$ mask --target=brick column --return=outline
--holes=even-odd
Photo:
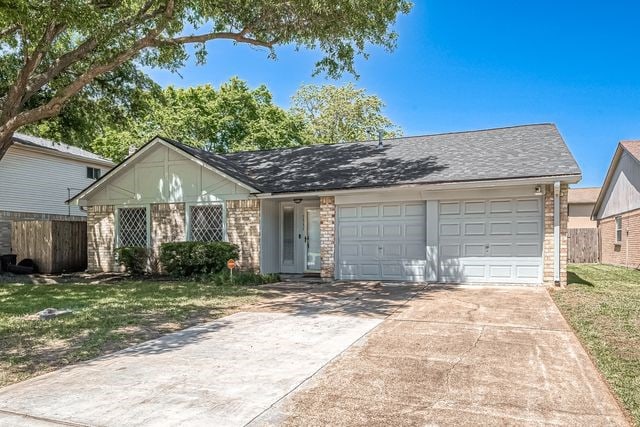
[[[185,203],[163,203],[161,204],[151,204],[150,218],[151,224],[150,230],[151,236],[150,266],[152,271],[160,271],[159,257],[161,244],[169,242],[178,242],[186,240],[186,234]]]
[[[227,236],[230,243],[236,244],[239,248],[239,255],[238,264],[240,269],[245,270],[259,271],[260,265],[260,200],[254,199],[249,200],[230,200],[226,201]]]
[[[543,259],[544,269],[543,276],[544,284],[548,286],[555,286],[554,277],[554,185],[546,185],[544,200],[544,230]],[[566,286],[567,282],[567,273],[568,241],[567,233],[568,219],[568,184],[562,183],[560,187],[560,286]]]
[[[91,272],[106,272],[119,271],[119,267],[116,262],[114,253],[115,247],[115,208],[111,205],[104,205],[102,206],[88,206],[87,211],[87,270]]]
[[[320,226],[321,248],[320,252],[321,262],[321,277],[327,279],[335,279],[335,220],[336,214],[335,197],[331,196],[320,197]]]

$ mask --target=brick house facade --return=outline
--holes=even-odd
[[[622,229],[621,240],[617,242],[616,235],[616,216],[603,219],[598,222],[598,228],[600,244],[601,263],[622,266],[636,269],[640,268],[640,209],[620,214]]]
[[[266,273],[313,274],[326,279],[362,280],[443,281],[470,283],[485,283],[566,285],[567,254],[568,184],[580,179],[580,171],[554,126],[540,126],[473,132],[458,141],[456,136],[434,136],[447,140],[431,145],[431,139],[417,138],[388,145],[350,144],[340,151],[330,146],[314,146],[303,149],[233,154],[224,157],[158,137],[148,143],[110,173],[72,199],[88,207],[89,269],[95,271],[119,270],[113,253],[119,244],[146,245],[156,261],[161,243],[193,239],[212,240],[225,239],[239,247],[238,268]],[[513,171],[507,168],[498,185],[487,184],[485,176],[496,171],[495,157],[485,163],[461,162],[427,167],[415,156],[449,156],[451,143],[472,159],[486,142],[503,143],[505,152],[511,152],[510,142],[516,135],[522,151],[539,157],[540,137],[558,151],[546,161],[530,161],[528,174],[511,183]],[[559,240],[556,248],[553,183],[559,183]],[[439,181],[407,183],[406,180],[450,180],[444,188]],[[321,158],[328,169],[312,166]],[[361,166],[376,161],[377,169]],[[390,167],[383,165],[387,158],[394,159]],[[402,147],[413,147],[412,155]]]

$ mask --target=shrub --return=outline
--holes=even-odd
[[[229,271],[213,274],[208,277],[208,281],[219,286],[235,285],[246,286],[256,286],[271,283],[279,282],[280,278],[278,274],[262,274],[251,272],[234,272],[232,278]]]
[[[166,272],[174,276],[181,277],[185,277],[195,275],[203,275],[220,272],[225,269],[227,260],[238,258],[238,249],[235,245],[225,242],[174,242],[162,244],[160,250],[160,261]]]
[[[140,275],[145,273],[148,265],[149,256],[147,248],[139,247],[121,247],[116,249],[116,259],[119,264],[125,267],[125,270],[129,273],[135,275]]]

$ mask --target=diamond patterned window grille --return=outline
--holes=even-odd
[[[146,208],[125,208],[119,209],[119,243],[121,247],[147,247],[147,221]]]
[[[191,206],[191,215],[190,219],[191,235],[191,240],[207,242],[224,240],[224,231],[223,208],[221,204],[213,204],[215,205]]]

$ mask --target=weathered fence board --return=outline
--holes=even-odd
[[[23,221],[14,221],[12,228],[12,244],[13,252],[18,255],[18,261],[27,258],[33,259],[41,273],[55,273],[81,271],[87,268],[87,229],[85,221],[28,220]]]
[[[598,230],[595,228],[577,228],[573,229],[568,229],[568,263],[595,263],[599,262],[599,257],[598,250],[599,246],[598,241]]]

